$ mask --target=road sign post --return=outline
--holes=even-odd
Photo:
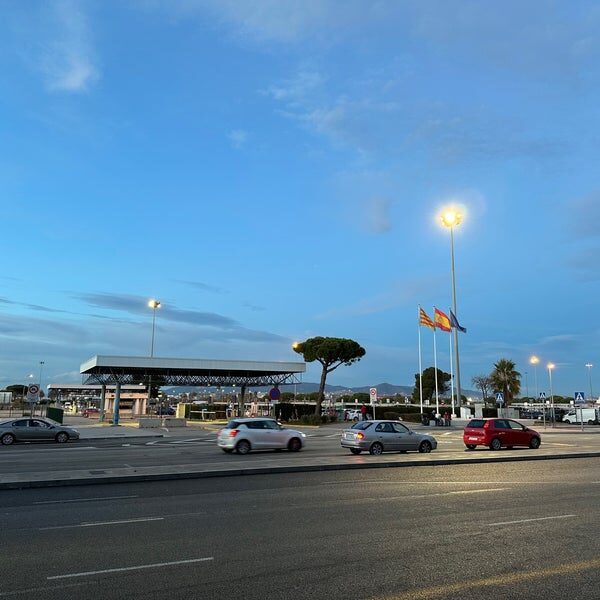
[[[377,389],[375,388],[370,388],[369,392],[370,398],[370,403],[373,408],[373,418],[374,420],[376,416],[375,413],[375,407],[377,400]]]

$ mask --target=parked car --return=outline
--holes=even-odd
[[[173,416],[177,413],[175,407],[169,406],[164,406],[162,407],[157,407],[154,412],[154,414],[158,415],[167,416]]]
[[[535,449],[539,448],[541,441],[540,434],[536,431],[523,425],[515,420],[509,419],[491,418],[493,419],[472,419],[467,425],[464,430],[463,439],[465,446],[470,450],[474,449],[479,445],[487,446],[492,450],[498,450],[503,447],[510,448],[517,446],[523,446]]]
[[[86,408],[82,413],[82,417],[88,418],[91,416],[96,416],[100,414],[100,412],[99,408],[91,407],[90,408]]]
[[[16,442],[43,441],[53,440],[59,443],[65,443],[71,440],[78,440],[80,435],[77,430],[71,427],[64,426],[49,419],[37,418],[21,418],[4,421],[0,423],[0,441],[2,445],[10,445]]]
[[[347,416],[346,420],[351,421],[360,421],[362,417],[359,409],[351,409],[346,411],[347,415],[345,416]]]
[[[306,436],[303,432],[285,428],[274,419],[256,417],[254,418],[237,418],[229,422],[227,426],[219,431],[217,437],[218,446],[226,453],[236,452],[243,455],[253,450],[261,450],[272,449],[276,450],[285,449],[295,452],[299,451],[304,447]]]
[[[416,433],[398,421],[378,420],[364,421],[356,423],[349,429],[343,430],[341,438],[341,447],[349,449],[351,453],[356,454],[366,451],[373,455],[379,455],[387,451],[405,452],[410,451],[417,451],[423,453],[428,453],[437,448],[437,441],[433,436],[426,434],[420,434]]]

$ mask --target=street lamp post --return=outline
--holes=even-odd
[[[155,299],[148,300],[148,306],[153,309],[152,329],[151,344],[150,354],[150,358],[153,358],[154,348],[155,326],[156,313],[156,309],[161,307],[161,302]],[[148,393],[148,411],[150,408],[151,401],[152,395],[152,378],[150,374],[149,378]],[[158,413],[159,413],[159,417],[162,416],[162,405],[160,403]]]
[[[153,358],[154,348],[155,327],[156,309],[161,307],[161,302],[154,299],[148,301],[148,306],[153,309],[152,329],[151,344],[150,357]]]
[[[586,363],[585,366],[588,370],[589,379],[590,397],[590,401],[594,401],[593,400],[592,379],[591,372],[593,365],[592,363]]]
[[[443,211],[441,218],[442,224],[450,229],[451,249],[451,263],[452,285],[452,300],[453,312],[456,318],[458,318],[456,295],[455,260],[454,253],[454,227],[459,225],[462,220],[462,214],[454,209],[450,208]],[[461,383],[460,372],[459,352],[458,337],[458,331],[456,327],[453,327],[455,354],[456,376],[456,386],[458,405],[459,407],[462,403]]]
[[[537,374],[537,365],[539,364],[540,360],[537,356],[533,355],[529,358],[529,362],[534,368],[535,393],[536,401],[539,401],[538,385]],[[542,410],[544,410],[544,408],[542,405]]]
[[[40,361],[39,363],[40,367],[39,379],[40,395],[41,397],[42,387],[42,377],[43,367],[45,363],[44,361]]]
[[[555,425],[555,418],[554,405],[553,392],[552,375],[552,371],[555,367],[555,363],[548,363],[547,366],[549,376],[550,392],[551,399],[550,400],[550,404],[552,412],[552,427],[556,426]]]

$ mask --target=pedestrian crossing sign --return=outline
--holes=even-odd
[[[575,403],[585,403],[585,393],[580,391],[578,393],[577,390],[574,394],[574,399]]]
[[[497,394],[496,392],[496,403],[502,405],[504,402],[504,397],[502,392],[498,392]]]
[[[540,392],[539,397],[540,400],[545,400],[546,398],[546,393],[544,392]]]

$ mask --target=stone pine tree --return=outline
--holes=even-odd
[[[315,410],[315,414],[320,416],[324,393],[327,375],[341,365],[350,365],[358,361],[366,354],[366,350],[355,341],[350,339],[327,337],[314,337],[302,342],[295,343],[293,346],[294,351],[302,355],[306,362],[311,362],[318,361],[322,367],[319,390]]]
[[[422,379],[423,399],[428,401],[431,403],[435,395],[435,367],[427,367],[422,373]],[[451,375],[438,368],[437,371],[438,395],[443,395],[449,391],[449,383],[451,379]],[[413,390],[413,400],[417,403],[420,399],[420,384],[419,375],[418,372],[415,376],[415,386]]]

